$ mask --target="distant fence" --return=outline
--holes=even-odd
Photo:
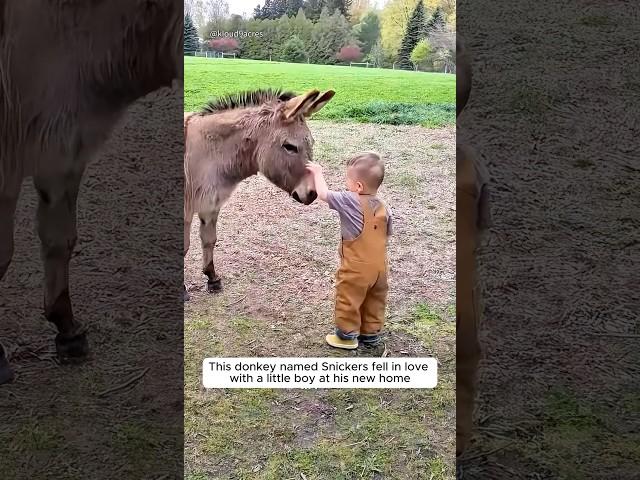
[[[364,68],[369,68],[369,66],[374,67],[374,65],[373,63],[365,62],[350,62],[350,67],[355,66],[364,66]]]
[[[196,51],[194,52],[184,52],[184,56],[191,56],[209,58],[236,58],[236,53],[228,53],[212,51]]]

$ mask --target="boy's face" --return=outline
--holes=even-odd
[[[364,187],[363,183],[355,179],[354,176],[353,167],[349,167],[347,170],[346,181],[347,187],[349,191],[358,193],[359,194],[364,191]]]

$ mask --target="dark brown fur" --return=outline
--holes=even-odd
[[[82,335],[82,328],[73,316],[68,288],[69,261],[76,241],[76,204],[80,180],[87,164],[107,138],[111,130],[128,106],[137,99],[182,77],[182,9],[174,0],[32,0],[28,1],[8,1],[0,3],[0,279],[4,276],[13,253],[13,217],[23,177],[32,176],[40,198],[37,213],[38,232],[41,240],[45,274],[45,316],[58,327],[57,352],[63,356],[69,344],[82,345],[69,339]]]

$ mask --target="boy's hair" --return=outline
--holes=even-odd
[[[383,161],[378,153],[372,152],[365,152],[356,155],[347,161],[347,168],[352,168],[355,172],[358,181],[362,182],[369,188],[377,190],[383,182],[385,170]]]

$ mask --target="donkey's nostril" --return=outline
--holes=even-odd
[[[312,190],[311,190],[308,195],[308,204],[313,203],[317,197],[317,195],[316,191]]]
[[[294,191],[292,194],[292,197],[297,201],[301,203],[301,201],[297,193],[297,192]]]

